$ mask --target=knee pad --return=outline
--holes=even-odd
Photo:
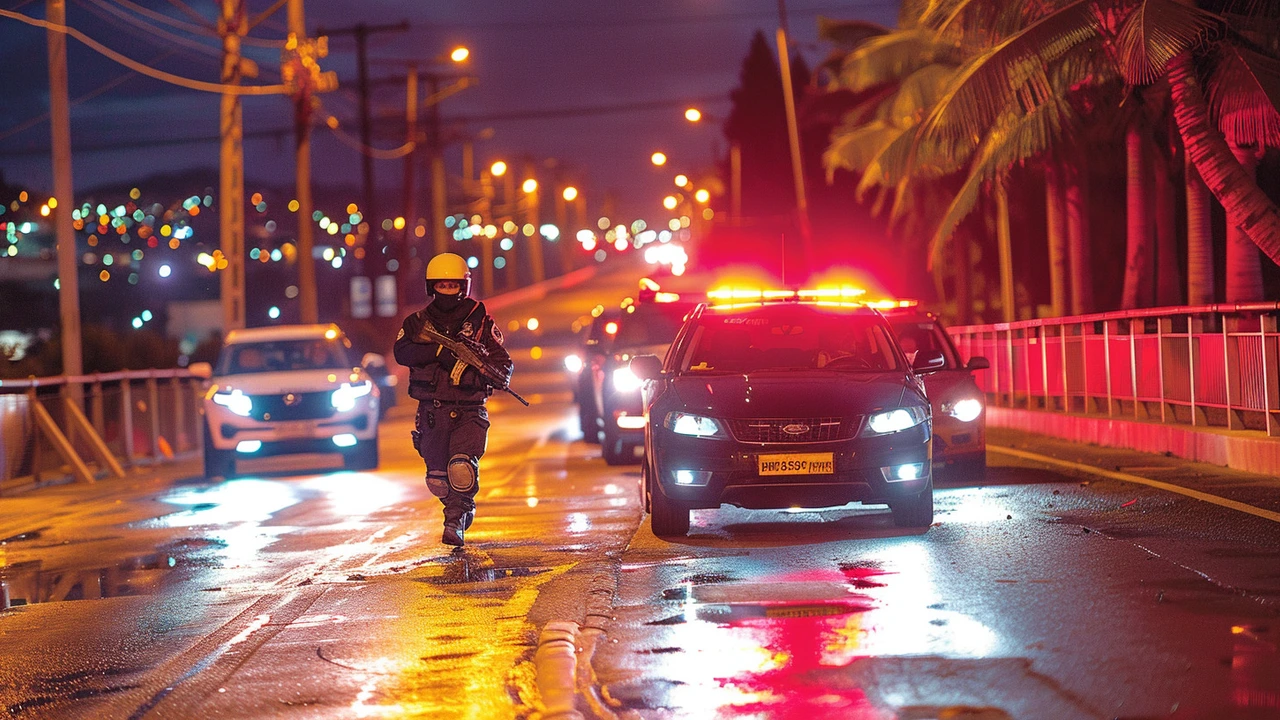
[[[447,496],[449,488],[448,474],[444,471],[440,471],[428,470],[426,474],[426,484],[430,492],[437,498],[443,498]]]
[[[456,492],[467,492],[475,488],[478,472],[478,460],[468,455],[460,454],[452,456],[448,466],[448,483]]]

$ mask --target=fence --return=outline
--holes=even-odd
[[[109,470],[116,459],[125,467],[193,456],[201,452],[203,445],[199,400],[201,381],[184,370],[151,370],[63,377],[0,380],[0,488],[23,481],[39,481],[42,476],[72,474],[84,479],[85,466],[76,464],[81,457],[97,457],[100,468]]]
[[[1157,308],[949,329],[964,357],[985,356],[991,362],[990,372],[977,373],[978,386],[987,394],[990,405],[1067,413],[1079,413],[1209,427],[1265,431],[1268,436],[1280,436],[1280,394],[1277,319],[1280,302]]]

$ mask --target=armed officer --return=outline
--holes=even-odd
[[[428,305],[405,318],[393,348],[396,361],[410,369],[409,395],[419,401],[413,434],[415,445],[426,464],[426,486],[444,505],[443,543],[462,547],[465,533],[474,519],[479,460],[485,451],[489,421],[485,403],[496,387],[506,387],[513,369],[513,362],[504,347],[502,335],[482,303],[469,297],[471,275],[464,259],[450,252],[434,256],[427,266],[425,276]],[[473,360],[480,358],[485,371],[463,362],[431,332],[461,344],[470,352],[459,351]]]

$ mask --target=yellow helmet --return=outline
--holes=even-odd
[[[428,294],[435,295],[434,283],[443,280],[451,280],[460,282],[462,286],[460,296],[468,296],[471,284],[471,274],[466,260],[457,254],[451,253],[441,253],[432,258],[427,265],[425,273]]]

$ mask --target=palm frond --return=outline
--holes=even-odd
[[[871,38],[846,56],[839,75],[841,87],[857,92],[903,78],[921,67],[947,59],[954,53],[954,49],[940,45],[934,41],[931,33],[923,30],[905,30]]]
[[[857,173],[864,173],[881,151],[901,133],[901,129],[878,120],[843,132],[833,133],[830,144],[823,154],[823,162],[826,169],[828,181],[831,181],[836,171],[842,169]]]
[[[889,119],[898,125],[903,127],[920,123],[945,92],[949,82],[956,72],[956,67],[935,63],[919,69],[903,80],[898,89],[888,103]]]
[[[960,223],[975,207],[985,183],[1014,165],[1041,154],[1047,150],[1071,112],[1069,104],[1063,96],[1054,101],[1045,103],[1026,115],[1006,115],[995,129],[990,132],[975,158],[967,178],[940,222],[929,245],[928,255],[930,269],[935,261],[940,260],[946,243]]]
[[[1202,44],[1215,34],[1225,30],[1226,22],[1221,17],[1195,7],[1171,0],[1142,0],[1122,25],[1116,41],[1119,49],[1121,69],[1127,82],[1133,85],[1144,85],[1152,83],[1162,74],[1169,60],[1180,53]]]
[[[1016,106],[1033,108],[1052,92],[1045,69],[1071,52],[1100,38],[1100,28],[1091,0],[1077,0],[1039,20],[975,58],[958,73],[950,89],[940,100],[925,123],[926,130],[920,137],[938,140],[945,146],[964,140],[976,143],[999,115]]]
[[[1240,146],[1280,147],[1280,74],[1280,62],[1234,45],[1224,44],[1219,53],[1219,61],[1207,81],[1207,96],[1212,116],[1230,144]]]
[[[889,33],[889,29],[874,23],[858,20],[842,20],[819,16],[817,20],[819,37],[845,50],[853,50],[867,40],[871,38]]]

